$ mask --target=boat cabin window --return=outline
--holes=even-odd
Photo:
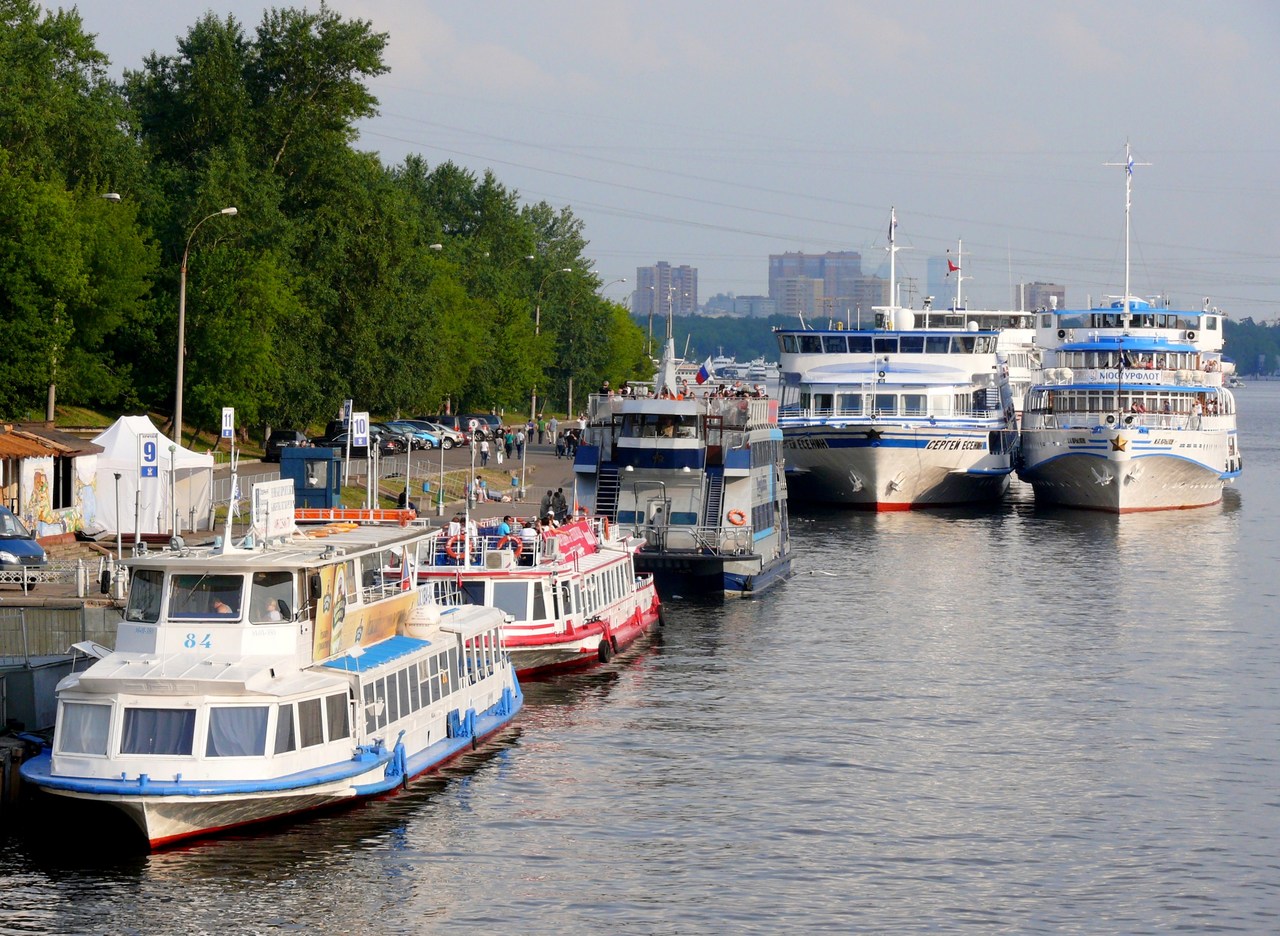
[[[106,755],[111,712],[110,705],[66,702],[61,707],[57,720],[57,751],[64,753],[75,754]]]
[[[819,415],[832,413],[834,402],[834,394],[813,394],[813,409],[815,413]]]
[[[292,573],[286,571],[254,573],[251,584],[250,601],[250,619],[252,623],[268,623],[291,619],[294,607],[293,582]]]
[[[162,603],[163,571],[154,569],[136,569],[131,578],[128,603],[125,615],[126,620],[145,623],[156,623],[159,619]]]
[[[240,615],[244,582],[242,575],[225,574],[192,573],[173,575],[171,579],[169,618],[219,618],[231,620],[238,619]]]
[[[822,340],[821,336],[815,335],[803,335],[799,337],[799,348],[801,353],[812,354],[817,354],[822,353]]]
[[[842,393],[837,395],[838,411],[840,415],[861,415],[863,398],[861,393]]]
[[[904,335],[900,336],[899,349],[901,353],[923,353],[925,346],[925,336],[921,335]]]
[[[268,706],[212,706],[210,710],[205,754],[209,757],[232,756],[262,756],[265,752]]]
[[[934,354],[944,354],[949,352],[950,346],[950,340],[949,336],[943,336],[931,335],[926,337],[925,342],[925,349],[927,353]]]
[[[824,352],[831,354],[841,354],[846,352],[847,347],[844,335],[828,335],[823,337]]]
[[[782,352],[787,353],[796,353],[797,349],[797,343],[794,335],[788,334],[780,335],[780,347]]]
[[[120,750],[122,754],[161,755],[191,755],[193,750],[194,729],[196,712],[194,708],[182,709],[125,708]]]
[[[297,748],[293,704],[282,704],[278,708],[274,753],[278,755],[293,751]]]
[[[925,415],[927,411],[927,399],[925,394],[904,394],[902,398],[902,413],[905,415]]]
[[[871,335],[863,334],[847,335],[848,345],[848,350],[853,353],[859,353],[868,354],[873,352],[873,339]]]
[[[304,699],[298,703],[298,714],[301,742],[303,748],[319,745],[323,743],[323,731],[321,698]]]
[[[952,336],[952,353],[956,353],[969,354],[974,353],[977,341],[977,336],[969,335],[963,335],[961,336]]]
[[[875,336],[873,343],[873,349],[875,353],[882,354],[897,353],[898,349],[898,336]]]
[[[493,592],[492,605],[506,613],[511,615],[518,621],[529,620],[528,613],[528,607],[529,581],[494,581],[493,586]],[[535,614],[535,619],[542,617]]]
[[[325,697],[328,735],[330,741],[341,739],[350,736],[348,697],[345,693],[338,693]]]
[[[898,406],[898,398],[896,394],[888,394],[882,393],[875,395],[874,401],[875,413],[878,415],[896,415]]]

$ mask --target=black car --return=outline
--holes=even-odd
[[[305,434],[297,430],[287,429],[273,430],[264,447],[263,462],[274,463],[280,462],[281,458],[280,451],[285,448],[307,445],[310,441]]]
[[[386,433],[370,428],[370,438],[375,442],[379,456],[385,457],[403,454],[409,445],[403,436]],[[344,430],[335,434],[323,436],[312,440],[315,446],[336,448],[345,454],[349,434]],[[366,446],[352,445],[350,455],[356,458],[369,458],[369,452]]]

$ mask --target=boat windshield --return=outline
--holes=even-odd
[[[173,574],[171,584],[169,614],[170,618],[208,618],[237,619],[240,615],[244,582],[243,576],[230,574],[193,574]]]
[[[648,437],[657,438],[661,437],[672,438],[697,438],[698,417],[694,414],[650,413],[636,413],[623,416],[622,437],[639,438]]]
[[[132,573],[129,591],[128,603],[125,614],[126,620],[145,623],[156,623],[159,619],[162,603],[163,571],[155,569],[137,569]]]

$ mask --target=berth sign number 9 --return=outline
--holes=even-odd
[[[139,462],[141,478],[158,478],[158,433],[141,433],[139,437]]]

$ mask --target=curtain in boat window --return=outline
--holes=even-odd
[[[292,704],[285,703],[279,706],[278,712],[274,753],[281,754],[296,750],[296,739]]]
[[[322,707],[321,698],[305,699],[298,703],[298,716],[302,748],[322,744],[324,740],[323,734]]]
[[[212,757],[225,756],[262,756],[265,752],[268,706],[216,706],[211,708],[206,745],[206,756]]]
[[[343,693],[326,696],[326,710],[328,725],[328,736],[330,740],[345,738],[351,735],[348,720],[348,696]]]
[[[109,705],[65,702],[57,721],[58,751],[65,753],[106,755],[107,751],[107,740],[111,709]]]
[[[127,708],[124,714],[121,750],[122,754],[136,754],[191,755],[193,748],[195,709],[169,709]]]

